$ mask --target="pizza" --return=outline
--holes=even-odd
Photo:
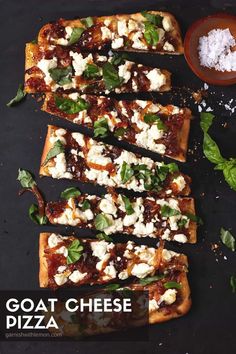
[[[191,179],[179,171],[178,167],[175,163],[165,164],[161,162],[156,162],[149,158],[141,156],[120,148],[97,141],[78,132],[71,132],[68,130],[53,126],[48,126],[48,131],[41,160],[40,175],[60,179],[64,178],[69,179],[74,179],[83,182],[88,182],[109,187],[130,189],[138,192],[149,191],[154,192],[160,195],[180,195],[184,196],[189,195]]]
[[[128,197],[121,194],[111,193],[101,197],[94,195],[81,195],[62,200],[47,203],[46,208],[46,216],[51,224],[60,225],[68,225],[82,228],[95,229],[103,232],[107,235],[115,233],[122,233],[139,237],[147,237],[160,238],[163,240],[196,243],[196,218],[193,198],[175,198],[171,197],[163,199],[151,197]]]
[[[142,13],[113,15],[111,16],[93,17],[71,20],[60,19],[56,22],[44,25],[41,29],[38,36],[38,43],[41,45],[51,45],[72,46],[83,51],[95,51],[107,49],[140,52],[150,52],[162,54],[184,54],[183,45],[179,26],[174,16],[167,12],[155,11],[143,11]]]
[[[131,101],[125,100],[117,100],[106,96],[80,95],[78,93],[62,94],[47,93],[42,108],[43,111],[68,120],[73,123],[87,127],[94,130],[94,135],[104,138],[110,133],[120,140],[123,140],[135,145],[168,157],[184,162],[186,158],[191,115],[191,111],[187,108],[182,108],[172,105],[163,106],[160,104],[145,100],[135,100]]]
[[[111,92],[119,93],[148,92],[154,91],[159,92],[169,91],[171,88],[171,75],[169,71],[163,69],[155,68],[136,63],[127,59],[123,56],[119,56],[101,55],[97,53],[82,53],[75,48],[69,48],[58,46],[40,46],[36,44],[28,43],[26,47],[25,80],[25,92],[29,93],[46,92],[62,92],[60,91],[70,92],[77,91],[81,93],[99,94],[103,93],[108,94]]]
[[[121,282],[130,278],[138,280],[166,272],[168,267],[178,274],[179,270],[186,271],[186,264],[180,255],[168,250],[164,249],[162,244],[159,248],[149,247],[145,245],[140,246],[131,241],[124,243],[115,243],[102,240],[76,238],[73,236],[63,236],[59,234],[51,233],[41,233],[39,243],[39,254],[40,262],[39,279],[40,287],[48,287],[54,289],[61,287],[79,287],[83,285],[106,284],[117,281]],[[177,282],[178,278],[175,278],[170,270],[171,280]]]
[[[186,273],[188,268],[187,256],[163,249],[162,254],[162,258],[159,269],[158,274],[152,277],[144,278],[144,282],[135,280],[123,286],[119,284],[115,284],[116,291],[108,291],[108,289],[101,288],[81,294],[78,294],[76,298],[79,301],[82,297],[86,303],[91,299],[99,299],[108,298],[115,299],[124,297],[132,299],[132,313],[118,312],[108,312],[96,313],[85,311],[81,312],[77,311],[70,315],[65,309],[65,303],[61,301],[55,304],[55,310],[52,314],[50,310],[44,313],[46,321],[53,315],[54,318],[59,325],[58,329],[49,328],[50,332],[59,333],[63,336],[70,337],[79,337],[88,336],[122,330],[132,327],[136,327],[151,324],[159,323],[183,316],[188,312],[191,306],[191,299],[190,290]],[[148,302],[146,305],[147,295],[148,292]]]

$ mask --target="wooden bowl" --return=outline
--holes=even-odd
[[[236,71],[226,72],[221,72],[214,69],[210,69],[206,67],[201,66],[200,63],[198,51],[199,39],[202,36],[207,35],[210,30],[215,29],[224,29],[229,28],[232,35],[236,38],[236,16],[224,13],[220,13],[208,16],[200,19],[193,23],[187,32],[184,42],[184,52],[185,58],[188,64],[194,73],[202,80],[210,84],[226,86],[227,85],[231,85],[236,83]]]

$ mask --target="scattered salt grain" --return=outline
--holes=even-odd
[[[216,69],[218,71],[222,71],[222,72],[226,71],[230,72],[231,71],[236,71],[236,51],[231,50],[236,44],[236,40],[232,35],[229,28],[223,30],[221,29],[214,29],[209,32],[207,36],[200,37],[199,42],[199,47],[198,45],[200,64],[203,66]]]

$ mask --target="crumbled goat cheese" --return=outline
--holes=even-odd
[[[156,68],[153,69],[145,76],[149,79],[150,83],[150,91],[154,91],[159,90],[162,86],[166,84],[166,78],[164,74],[162,74],[160,70]]]
[[[175,50],[173,45],[167,41],[164,43],[163,49],[166,51],[174,51]]]
[[[141,39],[143,39],[143,33],[140,31],[138,31],[134,33],[132,37],[133,44],[132,45],[133,48],[143,50],[147,49],[147,45],[144,43],[143,42]]]
[[[93,62],[93,58],[92,54],[90,54],[84,58],[83,57],[81,53],[77,53],[77,52],[70,51],[70,56],[73,58],[72,63],[73,67],[75,71],[75,75],[77,76],[81,76],[83,73],[88,63],[92,63]]]
[[[162,23],[164,30],[168,32],[172,30],[173,28],[173,27],[170,17],[166,16],[165,15],[162,21]]]
[[[140,264],[135,264],[131,271],[131,274],[139,278],[145,278],[145,277],[153,272],[154,268],[153,266],[149,266],[148,264],[144,263],[138,263]]]
[[[174,236],[174,240],[181,243],[186,243],[187,242],[187,238],[186,235],[182,234],[177,234],[175,235]]]
[[[49,70],[57,67],[57,58],[53,57],[52,59],[41,59],[38,63],[37,65],[38,67],[44,74],[45,75],[44,80],[47,85],[49,85],[53,80],[49,72]]]
[[[133,62],[127,61],[126,60],[125,64],[119,66],[119,76],[124,79],[124,83],[127,83],[129,80],[131,76],[131,72],[130,70],[133,64]]]
[[[113,49],[117,49],[123,47],[124,45],[124,39],[122,38],[116,38],[112,41],[112,45],[111,45]]]
[[[161,297],[159,301],[160,303],[164,301],[167,305],[170,305],[176,301],[176,296],[177,292],[176,289],[169,289],[167,290],[166,290],[164,294]]]
[[[104,26],[105,27],[101,27],[102,36],[102,40],[111,39],[112,37],[112,33],[109,28],[108,28]]]
[[[87,273],[82,273],[78,270],[74,270],[70,276],[69,277],[69,278],[72,282],[77,283],[83,279],[88,273],[86,272]]]
[[[119,36],[128,36],[128,30],[126,20],[119,20],[117,24],[117,28]]]

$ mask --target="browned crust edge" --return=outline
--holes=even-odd
[[[172,14],[168,12],[156,11],[147,11],[150,13],[163,16],[168,16],[171,20],[173,27],[172,31],[170,31],[171,35],[177,40],[177,47],[174,52],[158,51],[151,51],[151,53],[175,55],[179,55],[184,53],[184,49],[183,44],[180,27],[176,19]],[[112,20],[133,19],[139,21],[144,19],[141,13],[137,13],[133,14],[119,14],[111,16],[105,16],[97,17],[100,23],[107,19]],[[52,24],[45,24],[40,30],[38,36],[38,43],[41,45],[49,44],[43,35],[44,31],[50,30]],[[81,21],[81,19],[69,20],[62,19],[61,22],[63,26],[78,27],[84,27]],[[147,50],[143,50],[130,48],[131,49],[125,49],[125,51],[130,52],[148,52]]]
[[[53,132],[55,129],[55,127],[51,125],[48,125],[48,129],[47,134],[45,140],[45,142],[42,155],[41,158],[40,168],[39,171],[39,175],[44,176],[50,176],[50,175],[47,170],[47,167],[43,165],[44,162],[48,153],[52,147],[53,146],[50,142],[50,138],[53,133]]]
[[[188,241],[188,243],[192,243],[192,244],[197,242],[197,223],[192,221],[190,221],[189,227],[189,231],[190,237]],[[196,215],[195,208],[195,203],[193,198],[189,198],[191,199],[189,211],[191,214]]]
[[[44,252],[47,246],[48,237],[50,236],[50,233],[40,233],[39,240],[39,284],[41,288],[46,288],[48,285],[48,267]]]

